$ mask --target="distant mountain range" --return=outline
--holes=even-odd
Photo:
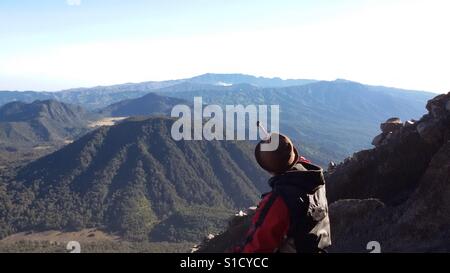
[[[324,166],[330,161],[338,161],[358,150],[370,147],[370,142],[378,129],[376,125],[393,116],[403,118],[418,118],[424,113],[423,106],[434,94],[425,92],[404,90],[393,88],[366,85],[345,80],[327,81],[299,80],[282,80],[278,78],[264,78],[238,74],[206,74],[188,79],[159,82],[149,82],[137,84],[125,84],[106,87],[83,88],[51,93],[31,92],[0,92],[0,101],[21,100],[29,101],[35,97],[48,97],[65,102],[73,103],[100,113],[104,116],[125,116],[169,114],[172,107],[177,104],[192,104],[194,96],[201,96],[206,104],[212,103],[221,105],[232,104],[281,105],[281,131],[291,136],[300,147],[302,154]]]
[[[302,154],[320,164],[324,166],[330,161],[339,161],[356,151],[370,147],[370,143],[379,128],[375,125],[393,116],[405,119],[412,117],[417,119],[424,114],[423,104],[434,95],[430,93],[404,90],[392,88],[369,86],[354,82],[341,80],[330,82],[323,81],[297,86],[270,88],[263,88],[246,83],[227,85],[213,85],[201,83],[184,82],[171,86],[154,90],[159,96],[152,93],[139,98],[127,100],[109,106],[100,111],[103,115],[122,116],[169,114],[173,106],[179,104],[185,104],[192,105],[194,97],[202,97],[203,103],[222,105],[225,110],[225,105],[249,104],[262,105],[280,105],[281,113],[280,119],[282,132],[292,137],[300,147]],[[206,78],[213,82],[217,81],[214,76]]]
[[[13,101],[31,102],[38,100],[53,99],[68,103],[81,105],[85,108],[90,109],[99,109],[123,100],[137,98],[155,90],[183,83],[192,83],[219,86],[235,84],[246,83],[259,87],[282,87],[286,86],[307,84],[315,81],[312,80],[283,80],[279,78],[268,78],[239,74],[206,74],[187,79],[174,80],[155,82],[155,81],[139,83],[129,83],[110,86],[101,86],[89,88],[78,88],[54,92],[41,92],[29,91],[25,92],[9,91],[0,91],[0,105]]]
[[[272,87],[276,88],[279,87],[296,86],[303,85],[315,82],[317,80],[299,79],[290,79],[284,80],[280,78],[275,78],[257,77],[249,75],[239,74],[217,74],[209,73],[202,75],[198,76],[182,81],[185,82],[199,84],[216,85],[223,86],[227,86],[246,83],[258,87]]]
[[[341,80],[330,82],[322,81],[304,85],[278,88],[259,88],[249,84],[238,84],[230,86],[217,86],[211,87],[203,84],[183,83],[155,91],[159,94],[183,99],[193,102],[194,97],[201,96],[205,104],[233,105],[240,104],[247,105],[251,104],[262,105],[279,105],[281,112],[280,117],[281,131],[294,139],[299,146],[301,153],[322,165],[327,165],[330,160],[339,161],[356,151],[370,147],[370,142],[378,130],[378,124],[393,116],[404,119],[421,117],[425,111],[423,107],[427,100],[432,98],[435,94],[425,92],[409,91],[392,88],[369,86],[354,82]]]
[[[248,206],[256,202],[261,191],[267,189],[266,176],[253,159],[253,147],[246,142],[203,142],[187,141],[175,142],[170,136],[170,129],[174,120],[169,118],[136,118],[130,119],[112,127],[103,127],[85,136],[55,153],[38,160],[22,168],[12,179],[14,183],[9,180],[4,184],[0,183],[0,205],[7,204],[0,213],[0,232],[6,233],[29,230],[77,230],[90,227],[102,227],[111,232],[117,232],[129,240],[176,241],[195,241],[208,231],[220,229],[232,211]],[[6,186],[8,194],[1,194],[2,185]]]

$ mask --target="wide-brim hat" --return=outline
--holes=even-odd
[[[299,157],[298,151],[295,147],[290,139],[286,135],[279,134],[279,144],[277,149],[273,151],[261,151],[261,145],[269,143],[273,139],[274,133],[268,140],[264,140],[258,143],[255,149],[255,157],[259,165],[265,170],[271,173],[276,174],[280,174],[285,172],[293,168],[297,164]]]

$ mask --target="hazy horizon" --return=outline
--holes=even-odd
[[[160,80],[150,80],[139,82],[122,82],[105,85],[78,86],[55,90],[35,90],[31,89],[27,90],[10,90],[0,89],[0,91],[25,92],[31,91],[32,92],[56,92],[73,90],[80,89],[87,89],[99,87],[104,87],[121,85],[128,84],[139,84],[149,82],[159,82],[175,80],[186,80],[192,78],[209,74],[220,75],[243,75],[248,76],[261,77],[271,79],[279,78],[283,80],[311,80],[319,82],[324,81],[336,81],[341,80],[358,83],[371,86],[378,86],[403,90],[409,91],[426,92],[440,94],[448,92],[439,92],[427,90],[413,89],[409,89],[396,86],[388,86],[376,84],[372,85],[367,83],[355,81],[350,79],[344,79],[338,78],[330,80],[315,79],[295,78],[284,78],[276,76],[265,76],[253,75],[241,73],[214,73],[208,72],[203,74],[195,75],[191,75],[190,77],[182,78],[172,78]]]
[[[279,77],[285,79],[308,79],[325,80],[346,79],[366,84],[442,93],[450,90],[450,82],[445,67],[450,61],[450,39],[446,34],[450,19],[447,15],[449,3],[443,0],[368,0],[320,1],[216,0],[121,1],[117,0],[65,0],[21,1],[5,0],[0,2],[0,90],[28,90],[57,91],[66,89],[186,78],[207,73],[229,74],[236,73],[267,77]]]

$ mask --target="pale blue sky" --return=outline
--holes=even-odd
[[[304,78],[327,79],[344,78],[370,83],[443,92],[450,88],[450,79],[443,70],[450,60],[448,49],[450,45],[446,32],[449,24],[447,1],[433,0],[424,1],[386,0],[316,0],[312,1],[290,0],[166,0],[162,1],[144,0],[81,0],[79,5],[69,5],[67,0],[1,0],[0,5],[0,90],[54,90],[75,87],[179,78],[208,72],[229,73],[233,72],[287,78]]]

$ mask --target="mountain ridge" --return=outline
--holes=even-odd
[[[52,100],[46,100],[40,101],[38,100],[31,103],[17,102],[12,102],[0,107],[0,162],[27,161],[48,153],[64,145],[80,136],[90,130],[88,127],[89,120],[95,119],[95,115],[87,112],[79,106],[67,104]]]
[[[39,101],[39,100],[31,103],[13,102],[0,107],[0,124],[4,130],[1,130],[2,134],[2,144],[21,142],[21,138],[16,138],[21,134],[24,138],[23,145],[34,145],[40,142],[62,141],[68,137],[74,137],[82,133],[92,115],[79,106],[71,105],[52,100]],[[26,129],[27,134],[21,133],[19,128]],[[33,136],[37,137],[34,140]]]
[[[158,95],[154,93],[150,93],[142,97],[136,99],[132,99],[124,100],[114,104],[108,106],[100,110],[99,114],[106,116],[116,117],[133,116],[165,115],[170,116],[171,111],[174,106],[179,105],[190,105],[193,103],[180,99],[163,96]]]
[[[114,126],[101,128],[89,133],[58,151],[20,168],[16,173],[6,180],[7,196],[2,196],[0,190],[0,204],[9,204],[5,210],[1,222],[6,226],[0,227],[7,234],[30,230],[42,231],[55,229],[60,230],[76,230],[95,227],[103,227],[110,232],[115,232],[130,240],[173,241],[193,241],[204,232],[221,228],[229,213],[234,209],[247,206],[257,200],[259,194],[266,188],[265,175],[253,158],[252,148],[247,142],[191,141],[175,142],[170,136],[170,129],[175,119],[164,117],[151,117],[149,118],[131,118]],[[10,198],[15,195],[23,201],[17,202]]]
[[[323,166],[328,165],[329,161],[339,161],[356,151],[369,147],[372,136],[376,133],[378,124],[390,117],[397,116],[404,118],[418,118],[424,114],[423,104],[432,97],[430,93],[405,93],[401,91],[397,94],[391,94],[387,92],[378,92],[363,84],[348,81],[342,82],[321,81],[301,86],[293,86],[281,88],[259,88],[247,85],[237,85],[207,89],[203,86],[189,85],[189,89],[183,89],[179,90],[179,86],[168,87],[158,91],[157,94],[183,99],[192,102],[194,97],[202,97],[204,104],[233,105],[280,105],[280,131],[292,137],[300,149],[305,148],[302,153]]]
[[[38,99],[54,99],[73,104],[78,104],[88,109],[99,109],[125,99],[131,99],[140,97],[150,92],[160,89],[176,85],[184,82],[202,84],[207,84],[211,86],[218,86],[219,81],[226,84],[235,84],[246,83],[253,84],[259,88],[297,86],[319,82],[316,80],[303,80],[272,78],[259,77],[243,74],[220,74],[209,73],[185,79],[162,81],[151,81],[139,83],[129,83],[106,86],[101,86],[82,88],[74,88],[52,92],[40,91],[0,91],[0,105],[13,101],[18,101],[31,102]],[[388,86],[382,88],[391,89]]]

